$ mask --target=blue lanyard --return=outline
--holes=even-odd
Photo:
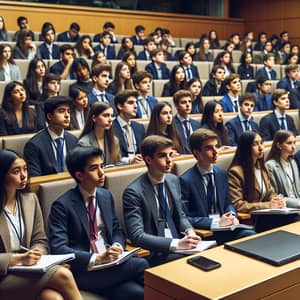
[[[22,230],[21,214],[21,210],[19,198],[17,198],[16,201],[18,209],[18,213],[19,227],[19,233],[18,231],[10,217],[6,210],[4,208],[4,213],[12,227],[19,241],[21,247],[22,243],[22,235],[23,237]]]

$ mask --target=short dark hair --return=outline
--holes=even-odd
[[[264,55],[263,58],[263,62],[267,61],[269,58],[274,57],[275,60],[275,55],[272,53],[268,53]]]
[[[258,84],[262,84],[266,81],[271,80],[266,76],[258,76],[256,79],[256,84],[258,87]]]
[[[111,71],[111,65],[109,64],[96,64],[92,69],[92,76],[96,76],[97,77],[104,71],[106,71],[110,73]]]
[[[150,78],[148,79],[153,80],[153,78],[152,74],[146,71],[139,71],[135,72],[132,76],[132,80],[134,85],[136,85],[140,83],[144,78]]]
[[[191,97],[192,100],[192,95],[190,91],[188,90],[179,90],[175,93],[174,93],[173,97],[173,101],[176,107],[176,104],[177,106],[179,102],[182,97]]]
[[[83,172],[89,160],[94,157],[103,157],[103,153],[102,150],[97,147],[91,146],[78,146],[69,151],[66,158],[66,164],[69,172],[74,179],[78,182],[78,180],[76,177],[75,173],[78,172]]]
[[[283,89],[275,89],[272,94],[272,102],[277,101],[278,101],[279,98],[284,95],[290,93],[287,90]]]
[[[284,70],[286,75],[291,71],[296,70],[298,69],[298,65],[296,64],[288,64],[285,68]]]
[[[60,48],[60,52],[62,55],[65,51],[69,50],[73,50],[74,52],[74,47],[72,45],[68,44],[63,44]]]
[[[20,28],[21,23],[24,21],[24,20],[28,22],[28,21],[27,17],[23,16],[19,16],[17,19],[17,23]]]
[[[228,90],[227,87],[227,85],[230,85],[232,81],[236,79],[236,78],[240,78],[240,75],[236,73],[232,73],[230,74],[225,78],[223,83],[226,89],[227,90]]]
[[[47,73],[43,79],[43,87],[45,87],[50,81],[54,80],[59,82],[60,84],[61,80],[60,75],[58,74],[52,73],[48,73],[48,75]]]
[[[218,141],[218,135],[213,131],[209,129],[204,128],[200,128],[200,129],[195,130],[192,134],[189,139],[189,143],[191,151],[192,152],[195,150],[201,150],[201,147],[204,141],[211,139],[217,139]]]
[[[71,24],[69,29],[71,29],[69,30],[73,29],[79,32],[80,30],[80,25],[78,23],[74,22],[72,23]]]
[[[138,98],[138,92],[134,90],[127,89],[122,91],[116,95],[114,100],[117,111],[119,112],[118,105],[119,104],[123,106],[125,102],[126,102],[128,98],[132,96],[136,98]]]
[[[239,105],[242,105],[244,101],[249,100],[253,102],[255,106],[256,102],[256,96],[255,98],[254,94],[250,93],[246,93],[244,94],[240,97],[239,98]]]
[[[48,113],[53,114],[54,110],[58,108],[61,105],[66,104],[70,106],[71,106],[72,102],[72,100],[70,97],[64,96],[55,96],[51,97],[44,102],[44,113],[47,121],[47,115]]]
[[[105,22],[103,26],[103,29],[106,30],[106,29],[111,28],[115,29],[115,25],[111,22]]]
[[[155,48],[157,49],[152,50],[150,54],[152,60],[153,58],[154,57],[159,53],[161,52],[164,53],[164,50],[160,48]]]
[[[85,58],[81,57],[77,58],[76,58],[73,63],[73,67],[76,73],[78,68],[78,67],[82,67],[86,68],[89,72],[90,74],[90,68],[88,63]]]
[[[217,70],[220,69],[224,70],[225,72],[225,68],[223,66],[219,65],[214,65],[216,66],[213,66],[211,73],[212,74],[216,74]]]
[[[136,34],[137,34],[142,31],[145,31],[145,27],[142,25],[137,25],[135,28],[135,30]]]
[[[144,139],[141,144],[141,154],[144,160],[146,156],[148,156],[153,157],[154,153],[159,149],[167,147],[173,147],[173,141],[170,139],[166,137],[159,135],[150,135],[145,138]]]

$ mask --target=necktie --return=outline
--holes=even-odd
[[[244,124],[245,131],[249,131],[250,130],[248,122],[248,120],[243,120]]]
[[[127,143],[128,151],[129,153],[133,153],[136,151],[134,151],[135,149],[134,148],[132,136],[129,124],[127,124],[124,126],[125,130]]]
[[[285,123],[284,120],[285,122],[285,117],[280,117],[280,128],[281,130],[285,130],[286,129],[285,127]]]
[[[188,80],[192,79],[193,77],[192,71],[190,67],[190,66],[186,69],[188,70],[187,74],[188,72]]]
[[[234,108],[235,112],[238,112],[238,101],[236,100],[234,100]]]
[[[185,132],[187,139],[190,137],[190,130],[188,124],[189,126],[188,122],[189,121],[185,119],[184,121],[183,119],[183,123],[185,130]]]
[[[55,139],[56,145],[56,157],[57,167],[58,173],[64,172],[64,139],[62,137],[58,137],[60,138]]]
[[[93,202],[95,197],[93,196],[95,195],[90,195],[92,196],[89,196],[88,213],[89,215],[89,228],[90,244],[91,248],[94,253],[98,253],[98,250],[95,243],[97,239],[97,229],[96,212],[95,207]]]
[[[100,98],[102,102],[106,102],[105,95],[104,93],[99,93],[98,95]]]
[[[213,174],[212,173],[208,173],[207,176],[208,181],[207,186],[207,197],[208,207],[209,213],[214,213],[216,212],[215,205],[215,192],[212,178]]]
[[[162,182],[157,184],[158,190],[158,198],[161,212],[162,212],[164,216],[173,238],[178,238],[178,233],[172,218],[170,210],[167,203],[167,200],[164,193],[164,182],[163,184]]]

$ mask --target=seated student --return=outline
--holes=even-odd
[[[290,64],[285,67],[285,77],[281,78],[277,84],[277,88],[284,89],[290,92],[293,89],[297,87],[300,83],[299,79],[298,81],[299,75],[299,68],[297,64]]]
[[[239,139],[237,149],[234,157],[228,171],[228,180],[230,196],[235,207],[238,212],[243,212],[248,213],[254,210],[270,208],[285,208],[286,202],[281,196],[274,193],[270,183],[270,179],[264,163],[264,147],[262,138],[257,132],[247,131],[242,133]],[[259,215],[254,219],[256,232],[259,232],[287,224],[295,220],[295,215]]]
[[[192,109],[192,96],[190,92],[186,90],[178,90],[173,96],[173,101],[177,111],[177,113],[174,119],[178,132],[184,148],[183,151],[184,154],[188,154],[192,152],[191,151],[189,145],[189,139],[193,132],[201,127],[201,123],[197,121],[190,118],[190,116]]]
[[[33,43],[34,37],[34,36],[33,32],[25,29],[23,31],[22,29],[18,35],[18,37],[16,43],[16,45],[13,51],[13,55],[14,59],[23,59],[32,60],[35,56],[37,53],[36,45]]]
[[[24,16],[19,16],[17,19],[17,24],[19,28],[19,30],[15,32],[15,33],[12,40],[15,41],[19,40],[18,39],[18,36],[21,31],[24,30],[28,30],[32,32],[32,36],[34,37],[34,35],[34,34],[30,29],[29,23],[28,22],[28,18]],[[34,40],[34,39],[33,37],[33,42]]]
[[[258,38],[256,43],[254,47],[254,51],[263,51],[264,45],[266,43],[267,39],[267,33],[265,32],[261,32],[258,34]]]
[[[299,85],[295,87],[295,88],[291,90],[289,94],[290,104],[290,109],[300,109],[300,83]]]
[[[72,46],[68,44],[65,44],[60,47],[60,55],[61,59],[50,67],[50,72],[55,74],[59,74],[62,80],[77,79],[77,76],[75,72],[73,67],[74,57],[74,50]]]
[[[267,79],[269,78],[265,76],[258,76],[255,83],[257,88],[255,92],[253,93],[256,98],[256,102],[255,106],[254,111],[258,111],[273,110],[274,106],[272,102],[271,87],[272,85],[271,80]]]
[[[3,16],[0,16],[0,40],[1,42],[5,41],[8,42],[6,41],[11,41],[11,39],[9,35],[7,30],[6,29],[5,21]]]
[[[39,128],[39,124],[35,110],[28,105],[25,87],[23,84],[17,81],[13,81],[8,83],[5,87],[4,92],[2,103],[2,107],[0,110],[0,136],[5,135],[11,135],[28,133],[32,133],[36,132]]]
[[[159,43],[158,48],[162,49],[164,54],[164,61],[174,61],[176,60],[175,56],[174,56],[170,53],[169,48],[170,45],[168,40],[163,39],[159,41]]]
[[[87,92],[79,87],[74,87],[69,90],[69,96],[73,99],[72,104],[70,107],[70,130],[74,130],[83,129],[86,123],[88,115],[89,109],[88,101]]]
[[[85,125],[79,137],[79,145],[84,146],[91,146],[98,147],[103,153],[103,158],[102,156],[104,166],[111,165],[115,165],[120,163],[121,156],[118,138],[114,135],[114,131],[112,125],[114,113],[112,106],[110,104],[103,102],[97,102],[92,105],[89,112]]]
[[[104,54],[107,59],[116,59],[116,55],[114,46],[112,45],[111,44],[111,36],[110,32],[106,31],[104,31],[101,35],[99,43],[95,48],[94,46],[94,50],[96,53],[100,51],[103,51]]]
[[[110,33],[111,39],[111,43],[118,43],[117,37],[116,36],[114,32],[115,30],[115,26],[112,22],[108,21],[103,24],[103,31],[100,33],[96,34],[93,39],[93,42],[100,42],[101,36],[102,36],[102,32],[106,31],[108,31]]]
[[[257,70],[256,77],[262,76],[266,77],[270,80],[276,80],[277,78],[277,74],[273,67],[275,63],[275,56],[273,53],[269,53],[269,54],[264,55],[263,60],[264,67],[261,68]]]
[[[232,59],[232,53],[231,53],[227,51],[223,51],[219,53],[218,53],[213,63],[213,66],[220,65],[224,68],[225,72],[225,77],[226,77],[232,73],[235,73],[235,70],[233,66]],[[233,48],[233,45],[232,46]]]
[[[93,49],[92,40],[90,36],[88,35],[81,35],[79,39],[74,47],[74,51],[75,57],[80,58],[88,59],[92,59],[95,53]]]
[[[236,72],[240,75],[240,79],[243,80],[247,80],[254,79],[254,67],[251,65],[252,63],[253,58],[251,53],[247,52],[246,52],[242,54],[240,60],[240,64],[238,68],[238,72]]]
[[[179,90],[182,89],[187,89],[187,82],[185,73],[184,68],[180,65],[175,65],[172,69],[169,81],[164,84],[162,93],[162,97],[173,97],[174,93]]]
[[[45,117],[48,123],[48,127],[40,131],[25,144],[24,151],[24,155],[28,164],[29,174],[32,176],[39,176],[63,172],[66,170],[64,161],[67,153],[69,151],[77,145],[77,138],[73,135],[64,130],[64,129],[69,127],[70,123],[70,108],[71,98],[60,96],[55,97],[52,97],[45,101],[44,108]]]
[[[169,29],[167,28],[163,28],[161,31],[161,39],[163,40],[167,40],[169,44],[169,46],[173,48],[176,47],[175,41],[174,40]]]
[[[202,91],[202,83],[200,79],[198,78],[192,78],[192,79],[188,81],[188,89],[191,93],[192,99],[192,114],[198,114],[203,112],[204,104],[203,106]]]
[[[85,58],[79,57],[81,58],[76,58],[73,63],[73,69],[75,72],[77,77],[77,81],[76,82],[71,84],[69,88],[69,92],[72,88],[79,88],[86,91],[86,93],[89,93],[93,88],[93,82],[91,78],[90,68],[88,63]]]
[[[60,57],[60,47],[54,43],[55,39],[55,30],[52,24],[46,23],[42,28],[41,35],[44,41],[38,48],[38,53],[37,55],[43,59],[48,59],[50,60],[55,59],[59,59]]]
[[[255,106],[256,100],[255,96],[249,93],[246,93],[240,97],[239,102],[239,109],[240,113],[235,117],[230,120],[225,124],[227,128],[229,136],[231,146],[236,146],[239,138],[242,132],[246,131],[250,131],[259,132],[259,127],[257,123],[253,120],[252,113]]]
[[[113,95],[105,91],[108,87],[109,81],[109,77],[111,70],[111,66],[108,64],[98,64],[93,67],[92,72],[93,88],[88,94],[88,99],[89,105],[91,105],[96,102],[106,102],[111,104],[114,108],[115,110],[114,99],[114,95]]]
[[[200,78],[197,67],[193,64],[192,58],[190,54],[189,53],[185,51],[181,51],[179,54],[178,59],[181,66],[183,66],[185,72],[186,78],[187,82],[188,81],[193,78]]]
[[[135,35],[131,37],[131,39],[134,45],[143,45],[143,43],[145,36],[145,27],[142,25],[137,25],[135,28]]]
[[[127,52],[123,54],[122,62],[126,62],[129,68],[130,74],[131,76],[137,72],[137,65],[136,54],[133,52]]]
[[[157,103],[157,99],[147,94],[149,94],[151,90],[152,79],[152,75],[149,73],[145,71],[137,71],[133,76],[132,78],[134,87],[138,91],[139,95],[137,99],[137,111],[136,118],[150,118],[152,110]]]
[[[140,146],[142,141],[145,136],[145,129],[143,125],[139,123],[131,120],[136,117],[137,109],[137,101],[138,93],[133,90],[124,90],[117,95],[114,100],[118,115],[113,122],[113,126],[115,134],[118,137],[122,156],[121,161],[124,163],[128,163],[130,164],[142,162],[142,158],[140,154]]]
[[[202,96],[224,96],[226,92],[226,90],[223,84],[223,82],[225,78],[225,68],[219,65],[217,65],[213,67],[213,68],[210,75],[210,79],[206,82],[203,88],[203,91]]]
[[[189,169],[180,177],[180,181],[182,194],[182,203],[189,220],[195,228],[210,230],[214,228],[239,224],[236,211],[231,201],[229,194],[227,174],[225,170],[213,165],[216,163],[218,156],[218,137],[213,131],[202,128],[194,131],[189,140],[191,152],[192,152],[197,161],[196,165]],[[223,231],[214,233],[214,237],[219,244],[235,239],[250,235],[256,233],[251,230],[241,229],[237,229],[233,231]]]
[[[42,104],[43,106],[44,101],[51,97],[58,96],[60,90],[61,82],[60,76],[58,74],[48,73],[47,73],[44,78],[43,80],[42,89],[42,93],[38,100],[33,103],[31,100],[32,105],[33,104],[37,105],[38,104]]]
[[[277,51],[276,62],[278,64],[285,64],[285,63],[287,60],[288,55],[290,54],[291,48],[291,43],[287,41],[287,42],[282,43],[279,47],[279,50]]]
[[[200,39],[199,49],[198,53],[196,53],[193,59],[193,61],[213,61],[213,55],[211,51],[210,50],[210,42],[208,37],[206,38],[204,38]]]
[[[148,169],[147,173],[143,174],[130,184],[125,190],[123,194],[123,203],[124,217],[127,230],[128,236],[134,245],[139,246],[151,250],[151,255],[149,259],[150,265],[156,265],[182,257],[181,255],[174,253],[177,249],[192,249],[196,247],[200,241],[200,237],[196,235],[182,208],[180,186],[178,178],[171,173],[173,156],[173,141],[165,137],[152,135],[145,138],[141,146],[141,152]],[[184,236],[182,238],[182,232],[184,232]]]
[[[82,300],[81,296],[71,273],[67,268],[60,266],[54,266],[44,273],[28,272],[10,272],[9,267],[17,265],[30,266],[34,266],[44,253],[45,255],[48,250],[47,239],[44,229],[43,219],[37,196],[33,193],[28,193],[29,182],[29,178],[26,161],[18,154],[12,150],[0,150],[0,162],[1,166],[0,171],[0,211],[1,225],[0,230],[1,242],[0,251],[1,261],[0,265],[1,269],[0,295],[1,299],[9,299],[14,300],[21,299],[34,300],[38,299],[43,300],[63,299]],[[22,253],[21,247],[31,248]]]
[[[123,37],[121,41],[121,46],[118,53],[117,58],[118,59],[122,59],[124,55],[124,53],[129,52],[129,51],[134,53],[136,54],[134,47],[134,45],[132,41],[129,37]]]
[[[288,91],[281,89],[276,89],[272,95],[272,100],[275,107],[274,111],[268,114],[261,119],[260,124],[260,130],[264,141],[268,141],[273,140],[274,134],[275,136],[276,131],[280,130],[289,130],[293,132],[296,137],[297,133],[297,130],[295,126],[294,121],[292,117],[286,114],[286,112],[289,108],[289,104]]]
[[[58,33],[57,40],[59,42],[78,42],[80,37],[79,35],[80,27],[78,23],[74,22],[70,24],[70,26],[68,31],[63,32],[59,34]]]
[[[284,130],[280,130],[275,133],[271,149],[268,155],[266,163],[267,168],[269,172],[271,184],[276,193],[283,195],[286,202],[286,206],[289,207],[300,208],[300,180],[299,173],[296,161],[293,157],[295,153],[296,145],[296,139],[293,133],[289,131]]]
[[[116,217],[112,195],[109,191],[103,188],[105,176],[102,167],[102,151],[94,147],[76,147],[67,156],[66,163],[70,173],[77,183],[76,187],[67,191],[53,203],[48,221],[51,252],[55,254],[75,253],[76,259],[70,262],[71,268],[77,284],[80,289],[103,295],[113,300],[138,299],[142,300],[144,292],[143,283],[143,277],[144,269],[148,267],[147,261],[141,258],[131,258],[119,265],[109,268],[89,272],[88,267],[115,261],[123,251],[125,246],[125,237]]]
[[[223,83],[227,91],[227,92],[224,96],[220,101],[221,104],[224,112],[239,112],[238,101],[239,103],[239,95],[241,91],[241,84],[240,77],[237,73],[232,73],[226,77]]]
[[[137,57],[138,60],[142,60],[151,61],[151,53],[155,48],[156,50],[156,46],[153,39],[149,37],[145,39],[144,40],[143,42],[144,50],[139,53]]]
[[[161,79],[169,79],[170,77],[170,72],[166,64],[165,63],[163,50],[158,48],[159,49],[155,49],[151,52],[151,56],[152,62],[145,67],[145,70],[150,73],[152,74],[154,80]]]
[[[11,45],[7,44],[0,44],[0,81],[9,81],[11,80],[22,81],[20,68],[14,60],[12,54],[12,49]]]

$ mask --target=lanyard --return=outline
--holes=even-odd
[[[22,230],[21,213],[20,202],[18,197],[16,200],[16,201],[18,209],[18,214],[19,228],[19,232],[18,230],[14,224],[7,211],[4,208],[4,213],[12,227],[19,241],[20,245],[22,245],[22,237],[23,235]]]

